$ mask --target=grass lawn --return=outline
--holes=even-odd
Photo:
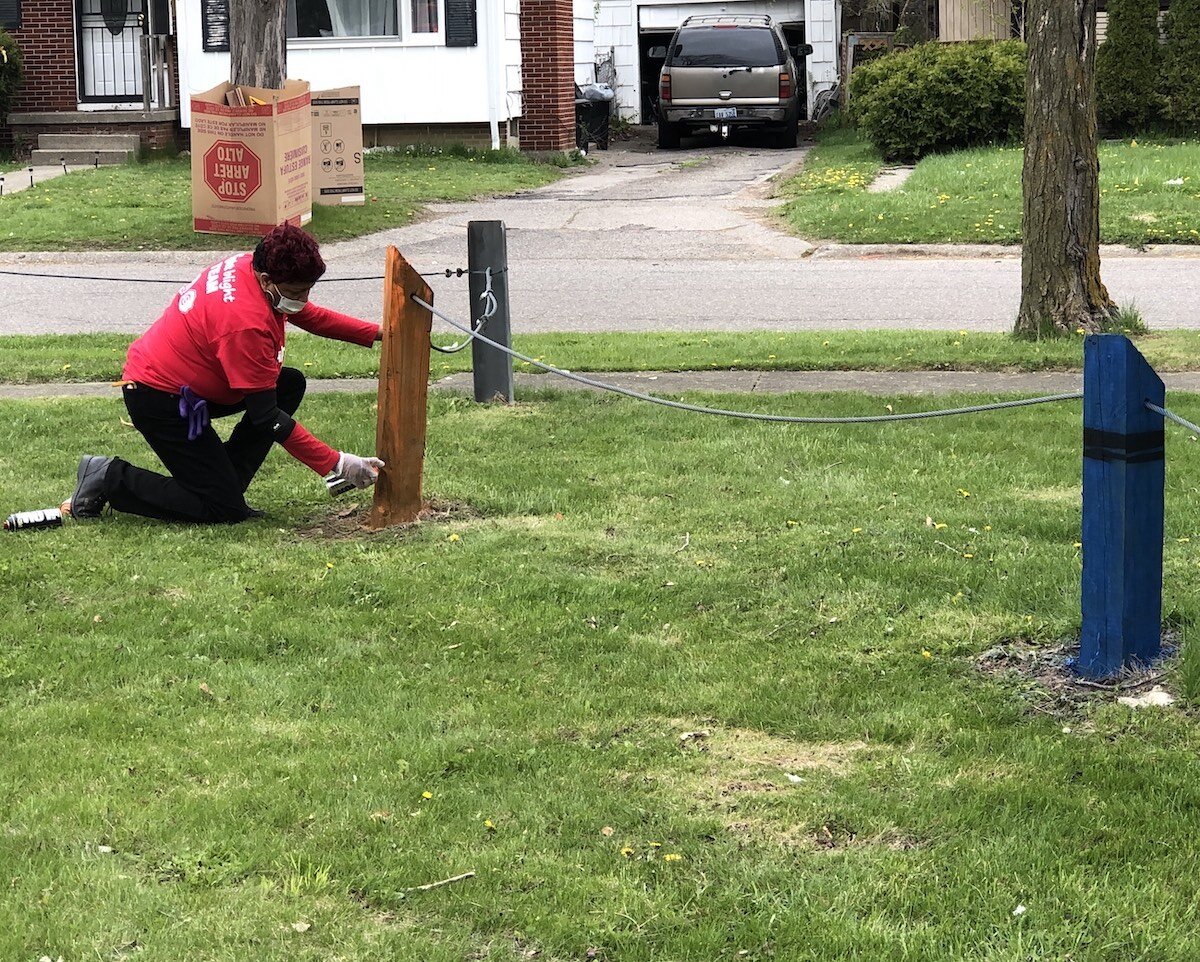
[[[929,157],[920,162],[907,182],[892,192],[871,195],[865,189],[882,165],[878,152],[853,129],[842,128],[824,132],[819,146],[809,154],[804,171],[780,187],[780,194],[788,201],[782,212],[787,225],[801,235],[853,243],[892,243],[989,242],[1015,244],[1020,242],[1022,151],[1018,148],[988,148]],[[1139,246],[1155,243],[1200,244],[1200,142],[1108,142],[1101,146],[1101,241]]]
[[[238,245],[229,235],[196,234],[192,231],[190,158],[177,158],[73,173],[0,199],[0,251],[229,249]],[[402,154],[367,154],[365,161],[367,203],[363,206],[340,208],[315,205],[308,229],[322,242],[346,239],[409,223],[423,203],[440,200],[457,200],[542,186],[561,176],[561,168],[530,161],[513,151],[464,156],[413,157]]]
[[[409,532],[325,537],[365,495],[330,504],[317,478],[276,451],[250,493],[267,520],[201,531],[121,517],[4,538],[0,567],[1,878],[0,959],[289,960],[841,960],[1195,960],[1200,950],[1190,878],[1200,852],[1200,726],[1193,709],[1132,712],[1104,697],[1066,706],[1029,681],[980,673],[976,659],[995,645],[1053,646],[1079,630],[1079,405],[1063,404],[929,424],[823,430],[726,422],[591,396],[543,395],[509,409],[432,396],[425,491],[460,510]],[[0,503],[15,509],[58,502],[84,450],[151,460],[113,401],[0,402]],[[1185,632],[1196,622],[1200,503],[1194,492],[1200,449],[1169,432],[1165,617]],[[375,435],[371,396],[312,396],[302,412],[310,428],[348,450],[368,450]],[[711,400],[793,413],[877,413],[881,400],[833,396]],[[415,887],[470,871],[475,878],[424,892]]]
[[[513,346],[523,353],[575,371],[709,370],[718,369],[767,370],[896,370],[1062,371],[1082,369],[1082,337],[1032,343],[996,333],[878,331],[874,332],[813,332],[564,334],[560,333],[516,335]],[[116,334],[0,336],[0,383],[78,382],[112,380],[118,377],[131,336]],[[288,340],[288,362],[315,378],[374,377],[378,372],[378,353],[293,331]],[[1200,356],[1200,331],[1155,332],[1135,339],[1140,350],[1160,372],[1196,370]],[[470,352],[431,355],[431,372],[435,377],[471,369]],[[438,344],[452,344],[455,336],[437,335]],[[516,371],[532,370],[529,364],[517,362]]]

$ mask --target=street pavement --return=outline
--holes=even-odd
[[[772,191],[777,179],[802,162],[804,149],[788,151],[747,144],[702,143],[679,152],[656,152],[642,133],[634,142],[592,155],[599,163],[538,191],[478,202],[432,205],[419,223],[324,248],[332,278],[382,274],[385,247],[393,243],[421,272],[466,266],[466,224],[472,220],[502,219],[508,227],[509,277],[514,332],[877,329],[1009,331],[1019,304],[1020,260],[1017,248],[814,246],[777,229]],[[211,252],[0,254],[0,271],[169,280],[160,285],[0,275],[0,334],[106,331],[139,332],[155,319],[175,290],[222,254]],[[1146,252],[1106,247],[1102,275],[1117,302],[1136,305],[1153,328],[1200,328],[1200,249],[1165,248]],[[317,302],[358,316],[378,318],[382,302],[382,281],[319,284]],[[430,278],[437,306],[462,319],[469,311],[466,278]]]

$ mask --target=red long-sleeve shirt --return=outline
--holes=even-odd
[[[253,272],[250,253],[230,257],[207,268],[193,283],[179,291],[159,319],[130,348],[122,376],[172,394],[187,386],[198,396],[216,404],[233,405],[240,403],[248,393],[275,389],[282,366],[285,347],[285,321],[318,335],[370,347],[375,341],[380,326],[309,303],[299,313],[287,315],[274,311]],[[337,464],[338,453],[297,423],[283,446],[291,455],[322,475]]]

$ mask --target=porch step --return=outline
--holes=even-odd
[[[101,165],[122,165],[135,159],[135,150],[113,149],[91,150],[61,149],[49,149],[39,148],[31,151],[30,163],[35,166],[54,166],[64,162],[70,167],[91,167],[97,162]]]
[[[86,151],[105,150],[136,151],[139,147],[139,135],[134,133],[93,134],[43,133],[38,135],[38,148],[49,150],[69,150]]]

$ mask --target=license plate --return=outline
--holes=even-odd
[[[714,111],[714,118],[718,120],[729,119],[733,119],[737,117],[737,109],[731,107],[729,108],[716,108]]]

